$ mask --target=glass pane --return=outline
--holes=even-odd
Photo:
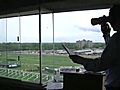
[[[41,16],[41,35],[42,49],[42,83],[46,83],[53,80],[54,71],[53,67],[55,65],[53,65],[54,63],[53,60],[54,62],[53,58],[54,60],[53,54],[54,56],[54,52],[53,45],[54,47],[53,38],[53,29],[52,25],[53,27],[52,22],[52,14],[44,14],[42,15]]]
[[[20,39],[19,41],[20,37],[19,22],[19,17],[14,17],[12,18],[7,18],[7,61],[8,75],[9,78],[20,79],[21,79],[21,74],[20,70],[21,72],[21,68],[20,53]]]
[[[79,54],[84,57],[94,58],[100,56],[105,44],[102,36],[100,30],[100,25],[98,25],[92,26],[91,21],[92,18],[97,18],[103,16],[103,14],[107,16],[108,16],[109,9],[106,9],[102,10],[98,10],[80,11],[73,12],[55,13],[54,16],[54,24],[53,26],[52,23],[52,14],[43,14],[41,18],[43,19],[41,19],[42,37],[42,66],[43,78],[42,78],[44,83],[50,81],[62,81],[63,78],[61,74],[60,76],[60,70],[65,70],[74,68],[78,70],[85,70],[83,66],[82,65],[73,63],[69,56],[62,46],[62,44],[65,44],[69,49],[75,53]],[[53,31],[53,27],[54,25],[54,30]],[[59,77],[59,78],[57,77],[58,75]],[[89,13],[89,17],[88,15]]]
[[[0,76],[5,77],[16,79],[18,79],[24,81],[35,83],[40,83],[40,69],[39,50],[39,15],[34,15],[32,16],[15,17],[4,19],[0,19],[0,30],[1,32],[0,37],[1,35],[0,44]]]
[[[71,12],[59,13],[55,13],[54,18],[55,22],[55,28],[54,37],[55,45],[54,64],[54,68],[56,68],[62,72],[62,70],[66,72],[66,70],[70,71],[71,70],[80,70],[84,71],[85,70],[83,66],[79,64],[73,63],[69,56],[65,50],[62,46],[62,44],[65,44],[69,49],[75,53],[80,55],[84,57],[95,58],[95,57],[99,57],[102,50],[103,50],[104,46],[104,40],[101,34],[100,29],[100,25],[98,25],[92,26],[91,22],[91,18],[97,18],[101,16],[103,16],[103,12],[107,17],[108,10],[106,9],[104,10],[97,10],[81,11]],[[101,45],[97,48],[96,48],[93,46],[97,44]],[[59,78],[60,82],[61,81],[63,77],[62,78],[62,74]],[[97,14],[95,13],[96,11],[97,13]],[[98,52],[100,53],[95,53]],[[89,17],[88,15],[89,13]]]
[[[39,57],[39,15],[34,15],[30,16],[26,16],[20,17],[21,21],[21,66],[22,74],[23,76],[21,80],[29,82],[39,83],[40,81],[40,72]]]
[[[0,19],[0,33],[1,31],[0,35],[1,39],[0,37],[0,76],[3,77],[7,77],[7,73],[6,64],[6,37],[7,39],[6,34],[6,19]]]

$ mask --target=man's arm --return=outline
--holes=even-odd
[[[117,34],[114,34],[111,38],[110,42],[106,47],[103,52],[100,58],[91,59],[82,57],[78,55],[71,55],[69,56],[72,60],[74,63],[82,64],[85,68],[87,71],[94,71],[94,72],[107,70],[111,65],[113,61],[114,62],[115,59],[119,57],[117,54],[117,52],[116,52],[118,48],[117,48],[116,44],[116,40]]]
[[[82,64],[85,68],[87,71],[92,71],[97,72],[99,69],[100,62],[100,58],[93,59],[87,58],[81,57],[83,56],[75,55],[69,55],[70,59],[72,59],[73,62],[78,64]]]

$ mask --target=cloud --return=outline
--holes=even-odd
[[[74,25],[74,27],[80,30],[85,31],[97,32],[101,32],[100,31],[98,27],[81,27],[83,26]]]

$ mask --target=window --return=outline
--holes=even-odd
[[[3,77],[11,78],[34,83],[39,83],[40,81],[40,73],[39,56],[39,16],[37,15],[34,15],[30,16],[22,16],[14,17],[10,18],[0,19],[0,29],[2,33],[0,34],[1,38],[0,43],[0,76]]]
[[[94,10],[84,11],[68,12],[49,14],[42,14],[41,19],[41,24],[42,39],[41,37],[42,43],[42,72],[43,76],[42,81],[44,82],[55,81],[56,77],[56,73],[62,68],[73,68],[71,67],[79,68],[83,68],[84,71],[84,67],[81,65],[73,63],[70,59],[68,55],[62,46],[63,43],[70,49],[74,52],[83,56],[84,57],[88,57],[92,58],[99,57],[101,54],[105,46],[104,39],[100,30],[100,25],[95,25],[94,27],[91,23],[91,19],[94,18],[98,18],[104,15],[108,16],[109,9],[104,9],[100,10]],[[63,78],[61,74],[59,79],[61,82]]]
[[[41,34],[40,36],[39,33],[39,15],[21,16],[8,18],[0,19],[0,50],[0,76],[9,78],[18,79],[27,82],[38,83],[42,81],[42,83],[46,83],[50,81],[56,81],[56,74],[58,74],[60,69],[63,68],[70,68],[75,67],[79,68],[84,66],[77,64],[76,64],[71,61],[68,55],[62,46],[63,43],[70,49],[74,52],[83,56],[88,57],[92,57],[92,58],[100,56],[101,53],[104,47],[104,40],[100,31],[100,26],[98,25],[92,26],[90,22],[91,18],[97,18],[106,14],[106,17],[108,13],[108,9],[104,9],[106,10],[97,10],[83,11],[69,12],[49,14],[42,14],[41,17]],[[62,81],[63,78],[61,74],[58,80]],[[38,39],[41,35],[41,40]],[[42,79],[41,81],[40,78],[42,74]],[[39,48],[39,45],[41,45],[41,48]],[[97,52],[93,53],[93,50]],[[97,50],[100,50],[98,54]],[[40,62],[42,62],[41,66]]]

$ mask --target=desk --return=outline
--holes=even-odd
[[[76,73],[66,72],[62,72],[63,76],[63,89],[66,90],[105,90],[104,86],[104,82],[105,74],[101,74],[91,73],[93,74],[87,73]]]

